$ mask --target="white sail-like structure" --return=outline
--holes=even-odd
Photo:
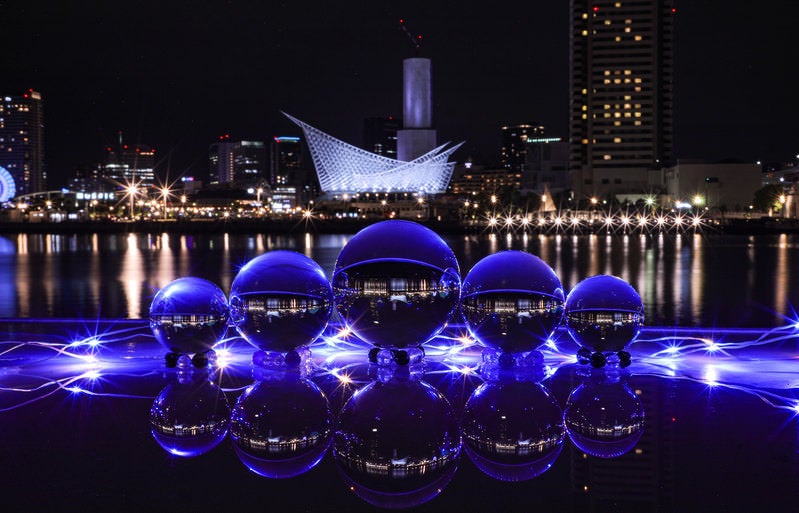
[[[333,137],[284,112],[284,115],[303,129],[323,193],[396,192],[412,192],[428,194],[437,194],[445,192],[451,178],[455,164],[448,159],[463,143],[446,148],[449,143],[437,147],[425,154],[411,161],[401,161],[374,154]]]

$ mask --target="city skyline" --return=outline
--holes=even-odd
[[[402,60],[415,54],[398,22],[404,17],[409,31],[423,35],[420,54],[432,60],[434,124],[441,141],[466,142],[452,158],[460,163],[470,157],[489,164],[499,162],[501,125],[540,122],[552,136],[568,137],[568,2],[550,2],[535,5],[514,5],[512,10],[486,10],[447,2],[433,5],[411,2],[398,6],[369,2],[311,9],[294,5],[246,9],[221,3],[186,8],[145,3],[134,12],[110,5],[52,6],[37,2],[6,2],[1,38],[7,53],[0,85],[5,94],[32,88],[42,92],[45,115],[46,163],[50,184],[60,186],[78,166],[102,159],[102,151],[121,129],[132,143],[146,143],[158,149],[160,172],[201,176],[206,172],[208,147],[223,132],[238,140],[263,140],[279,135],[299,135],[299,131],[282,117],[280,110],[291,111],[314,125],[356,145],[361,143],[364,118],[402,114]],[[795,5],[776,2],[772,9],[752,9],[741,3],[706,2],[702,4],[675,2],[675,153],[677,158],[789,161],[799,152],[798,129],[790,125],[799,105],[790,88],[799,76],[794,60],[799,52],[789,39]]]

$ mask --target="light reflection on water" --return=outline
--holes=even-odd
[[[799,259],[799,237],[792,235],[757,236],[650,235],[470,235],[443,235],[459,259],[462,277],[485,255],[507,249],[525,250],[539,256],[555,270],[567,291],[586,278],[600,273],[618,275],[635,287],[644,300],[647,326],[690,326],[765,327],[785,325],[799,299],[799,271],[793,263]],[[0,317],[145,318],[155,291],[181,276],[198,276],[212,281],[227,292],[238,269],[253,257],[270,250],[287,249],[301,252],[317,261],[330,277],[339,251],[353,234],[242,235],[234,234],[83,234],[79,235],[33,234],[4,235],[0,239]]]

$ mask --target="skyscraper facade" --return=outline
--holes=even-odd
[[[46,172],[44,160],[44,129],[42,99],[40,92],[30,89],[22,94],[0,97],[0,148],[0,165],[6,169],[13,179],[17,196],[46,190]]]
[[[299,137],[291,136],[274,136],[270,146],[270,186],[296,185],[297,177],[302,161],[302,142]]]
[[[147,145],[141,144],[128,144],[124,142],[122,132],[118,132],[118,138],[115,144],[106,147],[106,160],[102,170],[102,177],[120,184],[133,184],[143,187],[154,187],[156,183],[154,170],[155,164],[155,149]]]
[[[673,125],[672,121],[674,0],[572,0],[570,14],[570,163],[576,199],[583,199],[593,196],[609,197],[621,194],[645,194],[660,186],[654,171],[671,164],[673,160]]]
[[[256,183],[265,179],[266,165],[266,153],[264,141],[230,141],[229,136],[221,136],[219,141],[209,146],[209,183],[237,183],[243,185]]]
[[[527,144],[528,140],[540,138],[544,136],[544,127],[536,123],[525,123],[527,124],[505,125],[501,127],[501,144],[502,144],[500,157],[502,166],[507,169],[514,172],[523,172],[526,160]]]

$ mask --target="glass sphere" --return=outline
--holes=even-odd
[[[407,508],[420,505],[437,496],[450,481],[456,470],[461,448],[461,437],[457,420],[448,400],[432,386],[416,379],[393,378],[387,382],[374,381],[353,394],[344,405],[335,426],[333,448],[334,459],[348,487],[369,504],[383,508]]]
[[[152,436],[161,447],[173,455],[183,457],[195,457],[206,453],[217,446],[227,435],[231,411],[226,396],[219,386],[210,380],[207,371],[198,370],[191,373],[178,372],[178,378],[164,388],[152,403],[149,416]]]
[[[642,434],[644,427],[644,410],[640,399],[625,381],[617,378],[607,377],[600,371],[598,379],[595,374],[591,379],[584,380],[569,396],[564,411],[564,419],[567,433],[573,444],[582,451],[593,456],[603,458],[616,458],[628,452],[636,445]]]
[[[265,379],[254,384],[242,393],[233,409],[230,430],[235,452],[246,467],[259,475],[270,478],[289,478],[305,473],[318,464],[326,453],[332,434],[332,414],[326,397],[316,384],[309,380],[301,378],[295,373],[274,373],[282,375],[280,379]]]
[[[464,445],[467,454],[479,469],[493,478],[504,481],[521,481],[535,478],[550,468],[561,452],[565,435],[562,409],[546,388],[533,381],[504,380],[484,383],[474,391],[467,401],[462,422]]]
[[[470,332],[483,346],[511,353],[531,351],[543,345],[554,330],[561,322],[563,314],[564,292],[560,281],[553,269],[540,258],[524,251],[506,250],[486,256],[475,265],[464,278],[461,293],[461,307],[463,318]]]
[[[600,353],[621,351],[639,336],[644,320],[644,308],[641,298],[634,288],[621,278],[609,275],[595,275],[579,282],[567,295],[564,308],[566,327],[572,338],[581,346]]]
[[[458,304],[460,287],[459,265],[453,252],[442,238],[433,231],[416,222],[400,220],[389,220],[373,224],[359,231],[342,249],[337,258],[332,281],[337,310],[351,331],[359,338],[377,347],[395,349],[421,345],[436,335],[446,326]]]
[[[253,346],[264,351],[286,352],[311,344],[321,335],[328,323],[332,312],[332,289],[323,269],[313,260],[303,254],[288,250],[276,250],[256,256],[240,269],[233,281],[230,293],[231,322],[243,338]]]
[[[227,328],[229,315],[227,299],[223,291],[213,283],[205,279],[194,277],[182,277],[171,282],[157,292],[151,303],[149,312],[150,327],[157,341],[171,353],[191,354],[208,351],[222,338]]]

